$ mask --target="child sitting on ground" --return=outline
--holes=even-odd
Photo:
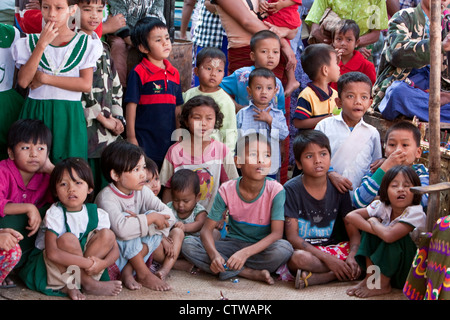
[[[115,233],[119,243],[120,255],[115,265],[121,273],[121,278],[125,286],[131,290],[136,290],[144,286],[151,289],[161,291],[169,290],[170,286],[163,280],[170,270],[167,264],[175,261],[180,249],[182,240],[184,236],[183,232],[179,229],[170,235],[171,241],[163,241],[163,237],[168,237],[170,229],[176,221],[172,212],[145,184],[146,176],[144,152],[140,147],[123,140],[117,140],[106,147],[102,154],[101,162],[103,173],[110,183],[97,195],[96,202],[98,206],[108,212],[111,223],[111,228]],[[146,264],[152,254],[154,260],[164,265],[157,275],[153,274]],[[169,243],[173,246],[166,247]],[[166,254],[169,251],[172,255]],[[136,272],[136,279],[133,277]]]
[[[420,180],[415,171],[409,166],[400,165],[389,169],[383,177],[380,188],[380,199],[373,202],[367,207],[350,212],[345,218],[346,222],[361,230],[361,240],[356,258],[362,269],[368,268],[366,278],[347,291],[347,295],[363,298],[389,293],[392,287],[402,289],[409,273],[417,248],[415,243],[411,237],[411,232],[416,229],[424,231],[426,216],[420,203],[422,195],[412,193],[409,187],[420,186]],[[373,275],[369,268],[374,266],[379,267],[379,277],[375,278],[376,283],[371,283]]]
[[[280,53],[281,49],[280,39],[274,32],[267,30],[263,30],[254,34],[251,39],[250,44],[251,51],[250,56],[251,60],[254,61],[254,66],[240,68],[230,75],[224,78],[223,79],[220,85],[234,100],[236,104],[236,113],[242,108],[249,105],[249,98],[247,89],[248,85],[248,78],[250,73],[256,68],[263,67],[272,70],[278,66],[280,59]],[[277,94],[273,102],[274,106],[285,113],[285,102],[284,89],[281,80],[277,78]]]
[[[370,106],[372,102],[371,93],[372,84],[369,78],[364,74],[360,72],[350,72],[341,76],[338,81],[338,97],[336,100],[337,105],[342,110],[340,114],[323,120],[316,125],[316,129],[326,134],[330,141],[331,153],[331,167],[329,176],[335,186],[342,192],[350,191],[351,197],[354,190],[361,184],[362,178],[368,171],[372,163],[382,157],[380,137],[378,130],[373,126],[364,121],[363,116]]]
[[[332,34],[332,38],[333,40],[332,45],[337,51],[340,59],[339,64],[341,76],[342,75],[349,72],[358,71],[367,75],[371,81],[373,86],[376,80],[376,70],[374,64],[363,56],[360,52],[354,49],[360,44],[359,36],[360,30],[358,25],[354,20],[346,19],[342,19]],[[333,81],[330,85],[333,89],[337,90],[337,83]]]
[[[285,216],[286,216],[285,229],[286,238],[294,248],[294,252],[286,266],[278,271],[282,279],[293,280],[295,274],[295,289],[303,288],[308,286],[326,283],[337,279],[341,281],[349,281],[357,279],[360,275],[360,269],[354,257],[356,253],[359,236],[358,230],[353,226],[344,223],[344,216],[353,209],[348,192],[340,193],[332,184],[327,174],[330,165],[331,151],[328,138],[325,134],[316,130],[309,130],[295,138],[293,147],[296,164],[304,173],[289,180],[284,186],[286,193]]]
[[[225,55],[220,49],[213,47],[208,47],[200,50],[196,59],[196,66],[193,71],[198,77],[200,82],[199,86],[192,88],[183,93],[183,97],[184,101],[188,101],[192,97],[199,95],[209,96],[213,98],[219,106],[221,111],[224,116],[222,126],[218,131],[211,134],[211,137],[217,141],[225,143],[233,155],[237,139],[236,117],[235,106],[233,101],[229,95],[219,86],[222,81],[224,75],[226,59]]]
[[[45,208],[54,201],[49,188],[50,173],[53,169],[53,165],[49,159],[50,150],[52,146],[52,133],[41,120],[24,119],[17,121],[11,125],[8,135],[7,140],[9,158],[0,162],[0,228],[11,228],[23,235],[23,239],[19,242],[22,252],[22,260],[15,266],[20,267],[26,260],[33,247],[37,232],[45,213]],[[5,280],[11,285],[9,278]]]
[[[384,142],[384,152],[386,158],[379,167],[374,167],[367,171],[359,187],[354,190],[352,199],[354,207],[359,208],[364,208],[372,202],[378,194],[382,179],[387,171],[394,166],[399,165],[404,165],[411,166],[419,177],[423,187],[429,185],[429,175],[428,170],[423,164],[417,163],[413,163],[422,155],[421,142],[421,134],[419,128],[412,123],[407,121],[401,121],[392,125],[386,132]],[[426,211],[428,199],[428,195],[426,192],[422,197],[421,204]]]
[[[120,255],[114,234],[110,229],[110,224],[107,212],[88,202],[93,191],[93,179],[92,172],[87,162],[81,158],[68,158],[59,162],[55,167],[51,175],[50,184],[51,191],[58,202],[54,203],[47,211],[38,235],[35,248],[24,267],[19,273],[28,288],[50,295],[67,295],[73,300],[82,300],[86,298],[84,294],[112,296],[118,295],[122,289],[121,281],[109,281],[106,270]],[[72,272],[79,270],[76,274],[71,278]]]
[[[329,83],[336,82],[339,78],[340,73],[338,63],[337,53],[334,48],[329,45],[323,44],[313,44],[306,47],[301,56],[301,63],[304,71],[312,81],[301,91],[297,101],[297,106],[293,118],[292,124],[298,129],[305,130],[314,129],[316,125],[319,121],[332,115],[332,113],[337,113],[337,108],[335,100],[338,96],[337,92],[329,86]]]
[[[207,214],[205,209],[198,201],[201,195],[198,175],[194,171],[187,169],[180,169],[174,173],[171,179],[171,185],[172,201],[166,205],[171,208],[177,221],[173,227],[182,229],[186,235],[200,236],[200,231],[205,221]]]
[[[271,166],[270,145],[262,135],[255,133],[239,138],[237,145],[236,158],[237,165],[241,170],[243,176],[227,182],[222,185],[201,231],[200,237],[186,237],[183,243],[182,252],[185,258],[203,271],[219,275],[219,279],[225,280],[238,275],[252,280],[256,280],[271,284],[275,283],[271,273],[276,271],[278,267],[286,262],[292,254],[292,247],[286,240],[282,239],[284,226],[284,205],[285,193],[282,186],[276,181],[266,177]],[[215,240],[213,235],[217,222],[223,218],[223,212],[229,209],[228,236],[222,240]]]
[[[289,130],[285,118],[281,110],[275,108],[272,102],[273,98],[276,94],[276,78],[271,70],[264,68],[256,68],[249,75],[247,91],[251,98],[249,106],[242,109],[237,113],[236,118],[239,138],[251,132],[257,132],[269,138],[269,143],[271,144],[272,164],[270,172],[271,177],[276,179],[277,173],[281,165],[281,160],[280,145],[286,138],[289,134]]]
[[[147,175],[146,184],[151,190],[154,194],[156,196],[158,196],[161,190],[161,184],[159,176],[159,173],[157,165],[153,160],[146,156],[145,159],[146,167],[146,171]]]

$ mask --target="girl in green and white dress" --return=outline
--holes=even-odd
[[[24,99],[14,88],[14,81],[15,69],[14,60],[11,51],[12,46],[20,37],[19,30],[10,25],[0,24],[0,99],[1,103],[0,114],[0,160],[8,159],[7,148],[7,134],[10,127],[18,118],[23,105]]]
[[[75,14],[77,7],[75,0],[41,0],[41,10],[45,24],[40,34],[30,34],[25,38],[20,39],[13,47],[13,56],[19,69],[18,76],[18,84],[24,88],[30,87],[29,94],[19,118],[41,119],[53,133],[53,147],[50,154],[51,162],[56,163],[68,157],[79,157],[87,159],[87,146],[88,142],[85,119],[81,102],[81,93],[91,91],[93,73],[96,63],[102,52],[102,45],[100,41],[72,31],[68,25],[69,18]]]

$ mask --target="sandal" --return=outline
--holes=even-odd
[[[308,287],[308,282],[307,280],[312,276],[312,272],[309,272],[307,276],[303,278],[302,275],[302,270],[298,269],[297,272],[295,280],[295,288],[297,289],[301,289],[300,286],[300,281],[303,281],[304,285],[302,288],[304,288]]]
[[[8,277],[6,277],[2,283],[1,282],[0,289],[16,288],[16,284]]]

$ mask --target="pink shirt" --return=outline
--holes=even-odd
[[[0,217],[5,217],[4,208],[7,203],[33,203],[38,209],[47,203],[52,203],[53,199],[49,190],[49,181],[50,177],[48,174],[40,173],[36,173],[31,179],[27,186],[25,186],[21,175],[13,160],[7,159],[0,162]]]

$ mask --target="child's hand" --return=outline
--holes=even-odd
[[[263,121],[269,124],[269,126],[271,126],[273,118],[272,117],[268,111],[261,110],[257,109],[254,109],[254,110],[256,114],[254,115],[253,116],[255,120],[259,121]]]
[[[343,177],[343,176],[336,172],[333,171],[328,173],[328,176],[333,185],[337,188],[339,192],[344,193],[353,190],[351,181],[347,178]]]
[[[49,157],[48,156],[44,164],[39,170],[40,174],[41,173],[51,174],[55,166],[51,161]]]
[[[59,35],[59,31],[57,27],[55,27],[55,22],[47,22],[43,28],[42,28],[37,45],[42,45],[43,47],[44,48],[51,44],[55,38]]]
[[[25,228],[31,232],[28,235],[29,237],[35,234],[38,230],[42,220],[39,211],[35,205],[31,204],[30,204],[26,213],[28,217],[28,226]]]
[[[389,156],[383,163],[380,167],[386,172],[391,168],[397,165],[402,165],[406,161],[407,157],[406,153],[400,149],[397,149],[389,155]]]
[[[381,159],[376,160],[372,163],[371,163],[369,167],[371,172],[373,173],[383,164],[386,159],[385,158],[381,158]]]
[[[327,266],[336,276],[339,281],[343,281],[350,280],[353,278],[352,273],[352,268],[346,262],[335,257],[330,255],[324,262]]]
[[[39,0],[29,0],[29,2],[25,5],[25,9],[28,10],[39,10],[41,9],[40,5]]]
[[[225,261],[223,257],[217,252],[217,253],[211,261],[210,270],[215,274],[219,273],[220,272],[224,272],[226,271],[224,267]]]
[[[99,258],[95,256],[91,256],[87,258],[94,262],[92,264],[89,268],[85,269],[86,274],[90,276],[91,276],[95,275],[99,273],[103,270],[105,269],[104,262],[104,260]]]
[[[245,249],[241,249],[233,254],[228,260],[227,263],[228,268],[234,270],[239,270],[243,268],[245,263],[248,258],[248,256],[245,251]]]
[[[20,240],[24,239],[23,238],[22,234],[14,230],[9,228],[4,228],[6,229],[0,229],[0,250],[3,250],[8,251],[14,248]]]
[[[163,229],[169,227],[169,222],[170,216],[166,214],[162,214],[157,212],[154,212],[147,215],[147,217],[151,219],[151,223],[155,224],[158,230],[159,229]]]
[[[36,71],[36,72],[31,83],[30,84],[30,88],[34,90],[45,84],[45,80],[46,74],[40,71]]]
[[[269,11],[269,3],[265,0],[260,0],[259,3],[259,12],[264,13],[268,11]]]
[[[168,258],[173,258],[175,255],[173,243],[173,240],[169,237],[164,237],[161,242],[163,246],[164,250],[165,253]]]
[[[185,232],[185,224],[183,222],[179,221],[178,221],[174,224],[173,228],[179,228]]]
[[[344,49],[336,49],[336,51],[337,63],[339,64],[341,60],[343,52],[344,52]]]

